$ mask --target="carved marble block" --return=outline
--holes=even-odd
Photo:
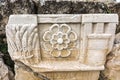
[[[100,70],[104,70],[104,66],[106,59],[106,55],[111,51],[113,44],[116,26],[118,22],[118,18],[117,14],[64,14],[53,14],[49,15],[45,14],[40,14],[42,15],[11,15],[9,19],[8,23],[6,27],[6,31],[8,46],[8,50],[11,56],[14,61],[19,61],[30,67],[34,72],[42,73],[52,80],[98,80]],[[35,80],[42,80],[40,79],[32,79]],[[16,76],[19,77],[19,75]],[[21,79],[24,80],[26,79]]]

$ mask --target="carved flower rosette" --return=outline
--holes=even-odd
[[[75,46],[77,38],[77,34],[73,31],[72,30],[70,26],[66,24],[59,24],[61,25],[57,24],[53,24],[49,29],[49,30],[44,33],[43,38],[44,42],[43,45],[45,50],[49,52],[51,56],[56,57],[66,57],[70,56],[71,52],[71,51]]]

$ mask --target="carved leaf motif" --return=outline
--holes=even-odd
[[[21,41],[22,45],[23,52],[27,52],[28,51],[27,47],[28,49],[27,45],[28,47],[28,42],[27,44],[28,38],[27,40],[28,36],[26,35],[28,35],[27,31],[23,34],[22,43]],[[20,39],[20,38],[19,37],[19,39]]]
[[[6,29],[6,34],[8,42],[8,46],[10,47],[9,51],[12,53],[13,52],[18,51],[16,44],[14,43],[15,39],[14,35],[12,34],[14,34],[12,29],[10,28],[9,27],[7,24]],[[11,24],[10,27],[12,27]],[[14,24],[13,27],[15,27]]]
[[[32,53],[30,53],[34,50],[38,50],[37,51],[39,50],[39,45],[38,32],[36,26],[37,25],[31,24],[23,24],[25,25],[19,24],[10,24],[6,26],[6,32],[7,40],[9,48],[9,53],[10,51],[11,56],[13,56],[13,59],[25,59],[23,60],[27,61],[27,59],[31,58],[35,55]],[[39,52],[35,52],[37,53],[35,54],[39,54]]]

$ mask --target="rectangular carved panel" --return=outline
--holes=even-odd
[[[79,38],[78,36],[80,33],[79,34],[80,30],[80,24],[40,24],[39,27],[40,32],[39,35],[40,33],[41,46],[41,50],[42,60],[51,60],[56,61],[56,60],[60,61],[67,60],[65,61],[77,60],[79,57],[79,49],[80,45],[79,42]]]
[[[104,64],[106,59],[106,55],[109,53],[112,48],[113,44],[116,25],[118,22],[118,16],[115,14],[79,14],[75,15],[71,14],[64,14],[48,15],[44,14],[42,15],[14,15],[10,17],[8,24],[6,28],[6,32],[9,52],[14,60],[19,60],[28,65],[34,70],[37,72],[41,72],[62,71],[77,71],[98,70],[103,70],[104,68]]]

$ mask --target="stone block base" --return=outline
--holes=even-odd
[[[98,80],[99,76],[99,71],[85,71],[81,72],[52,72],[42,73],[42,74],[51,80]],[[22,69],[20,69],[20,68],[16,70],[16,73],[15,80],[44,80],[40,78],[39,75],[37,75],[32,72],[26,71]]]

